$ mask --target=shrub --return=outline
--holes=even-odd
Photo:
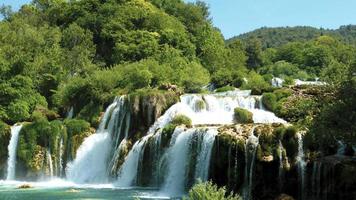
[[[253,114],[249,111],[245,109],[239,108],[235,108],[234,111],[234,118],[237,123],[253,123]]]
[[[176,126],[179,125],[184,125],[188,127],[192,127],[192,122],[190,118],[184,115],[178,115],[176,116],[175,116],[171,122],[171,124],[176,125]]]
[[[284,80],[283,84],[281,85],[286,86],[294,85],[295,82],[293,78],[289,77],[286,77]]]
[[[82,133],[85,132],[89,131],[90,127],[90,124],[87,122],[83,120],[73,119],[66,119],[64,122],[64,124],[67,130],[68,135],[71,136],[77,135]]]
[[[247,82],[244,82],[242,86],[242,89],[250,89],[257,92],[254,93],[257,94],[261,94],[262,92],[267,90],[271,85],[271,84],[266,81],[265,80],[262,76],[253,71],[249,73],[247,78]]]
[[[202,100],[200,100],[195,103],[195,108],[197,111],[201,111],[205,109],[206,107],[206,105],[204,101]]]
[[[275,111],[277,115],[292,122],[296,122],[301,119],[305,119],[308,116],[312,116],[318,111],[318,107],[317,103],[314,99],[310,98],[298,97],[292,97],[294,98],[283,99],[279,102]]]
[[[223,86],[225,87],[221,87],[215,90],[217,91],[214,92],[224,92],[231,91],[235,90],[235,87],[231,86]]]
[[[211,182],[206,182],[202,183],[199,183],[193,186],[189,192],[188,197],[187,199],[192,200],[240,200],[241,198],[237,195],[233,195],[232,193],[228,194],[225,187],[219,188]]]
[[[52,152],[58,152],[58,143],[60,138],[63,133],[62,124],[61,122],[57,120],[50,122],[43,118],[39,120],[31,123],[24,124],[19,137],[19,142],[17,154],[18,158],[24,163],[26,167],[35,172],[41,169],[41,162],[38,162],[38,156],[43,157],[38,154],[42,154],[44,149],[48,149]],[[56,157],[53,158],[56,159]]]
[[[276,94],[277,100],[281,100],[280,99],[289,97],[291,94],[292,96],[293,90],[289,89],[278,89],[274,91],[275,96]]]
[[[5,123],[1,121],[0,122],[0,162],[5,161],[3,160],[7,158],[7,149],[11,135],[10,126]]]
[[[268,110],[273,111],[275,110],[277,102],[277,98],[275,94],[273,93],[264,93],[262,97],[262,102],[263,104]]]
[[[176,125],[170,123],[168,124],[163,128],[162,133],[162,146],[164,147],[168,147],[169,144],[173,133],[176,127]]]

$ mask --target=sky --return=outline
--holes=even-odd
[[[211,15],[214,25],[221,30],[226,39],[261,27],[299,26],[298,25],[328,28],[331,29],[335,29],[342,25],[356,24],[356,0],[202,0],[210,6]],[[29,0],[0,0],[0,4],[11,5],[15,11],[22,5],[31,1]],[[193,2],[196,0],[184,0],[188,2]]]

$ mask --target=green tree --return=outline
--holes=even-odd
[[[261,66],[263,60],[262,59],[262,47],[261,42],[260,40],[256,38],[252,38],[246,42],[246,54],[248,58],[247,61],[247,67],[250,69],[255,69],[260,66]]]

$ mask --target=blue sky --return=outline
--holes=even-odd
[[[226,38],[227,38],[265,26],[269,27],[288,26],[293,26],[302,25],[335,29],[341,25],[356,24],[356,0],[202,0],[209,4],[214,25],[220,29]],[[30,0],[0,0],[0,4],[10,5],[16,10],[24,3],[30,2]],[[193,2],[196,0],[186,0],[185,1]]]

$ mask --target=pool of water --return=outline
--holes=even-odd
[[[169,199],[173,199],[159,193],[161,192],[154,189],[140,188],[117,188],[110,184],[100,185],[78,185],[70,183],[57,181],[47,182],[28,182],[30,183],[13,181],[13,182],[4,181],[0,181],[0,200],[128,200],[147,199],[154,200]],[[33,188],[25,189],[18,189],[18,187],[25,184],[29,185]]]

